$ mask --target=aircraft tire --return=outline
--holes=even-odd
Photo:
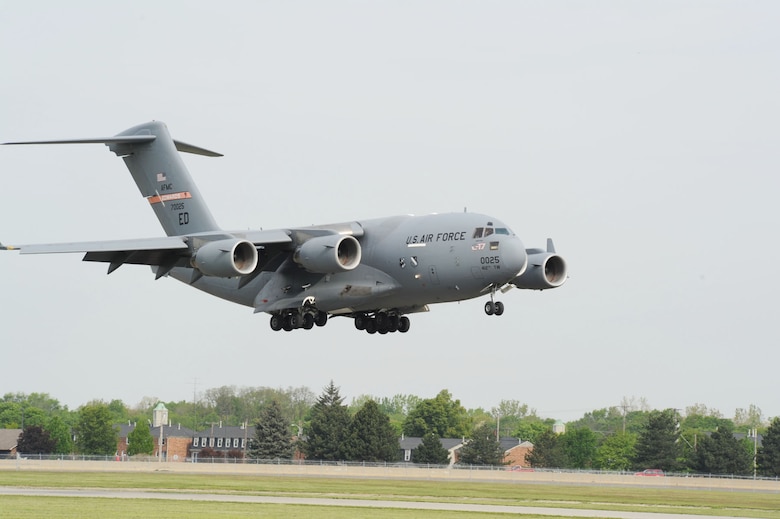
[[[309,330],[313,328],[315,323],[315,319],[313,315],[308,313],[303,315],[302,320],[302,327],[307,330]]]
[[[375,317],[378,329],[385,327],[388,321],[388,316],[386,312],[378,312]]]
[[[388,323],[387,327],[388,331],[392,333],[398,331],[399,325],[399,317],[396,315],[391,315],[388,319]]]
[[[504,312],[504,304],[499,301],[494,303],[494,314],[497,316],[501,316]]]
[[[405,316],[401,316],[399,319],[398,326],[398,331],[402,333],[407,333],[410,328],[410,322],[409,318]]]
[[[357,330],[365,330],[368,321],[367,317],[361,314],[354,316],[354,324]]]
[[[322,311],[318,311],[315,317],[315,318],[314,322],[316,326],[321,327],[326,325],[328,320],[328,315],[326,312]]]
[[[375,320],[373,319],[369,319],[365,325],[365,329],[369,334],[373,334],[377,332],[377,324]]]
[[[288,317],[291,328],[295,329],[300,327],[302,323],[301,322],[301,317],[299,314],[295,313],[291,313]]]
[[[489,301],[485,303],[484,310],[487,315],[493,315],[495,311],[495,306],[493,302]]]
[[[287,316],[283,319],[283,323],[282,328],[283,330],[288,332],[293,330],[293,325],[292,321],[291,316]]]
[[[270,326],[273,331],[280,331],[282,328],[284,319],[278,314],[272,314],[270,320]]]

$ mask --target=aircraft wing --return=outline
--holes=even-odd
[[[141,251],[187,249],[186,240],[181,237],[160,237],[158,238],[121,240],[64,243],[22,245],[16,246],[2,246],[2,250],[19,250],[21,254],[80,253],[100,253],[124,251],[130,252]]]
[[[176,267],[191,267],[192,250],[189,242],[196,240],[208,241],[229,236],[241,237],[251,242],[259,249],[267,252],[272,252],[271,256],[276,256],[280,250],[288,245],[292,240],[285,230],[271,230],[269,231],[253,231],[233,233],[221,233],[187,236],[173,236],[138,239],[23,245],[14,246],[0,245],[0,250],[17,250],[23,254],[84,253],[83,261],[104,262],[109,264],[108,274],[124,264],[132,264],[157,266],[158,278]]]

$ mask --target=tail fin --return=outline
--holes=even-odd
[[[80,139],[15,142],[2,143],[6,145],[46,144],[103,143],[124,160],[143,196],[148,199],[167,235],[175,236],[220,230],[219,229],[177,151],[216,157],[221,155],[217,153],[172,139],[165,124],[158,121],[152,121],[129,129],[113,137]]]
[[[105,142],[111,151],[122,157],[142,195],[149,201],[167,235],[172,236],[220,230],[199,192],[177,150],[210,156],[221,156],[221,155],[195,146],[175,141],[171,137],[165,124],[158,120],[133,127],[117,135],[116,140]]]

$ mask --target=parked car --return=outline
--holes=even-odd
[[[645,469],[644,471],[635,473],[636,476],[665,476],[664,471],[660,469]]]

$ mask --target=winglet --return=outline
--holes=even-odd
[[[16,247],[12,246],[8,246],[4,245],[0,242],[0,250],[16,250]]]
[[[547,252],[550,253],[556,253],[553,241],[551,238],[548,238],[547,241]]]

